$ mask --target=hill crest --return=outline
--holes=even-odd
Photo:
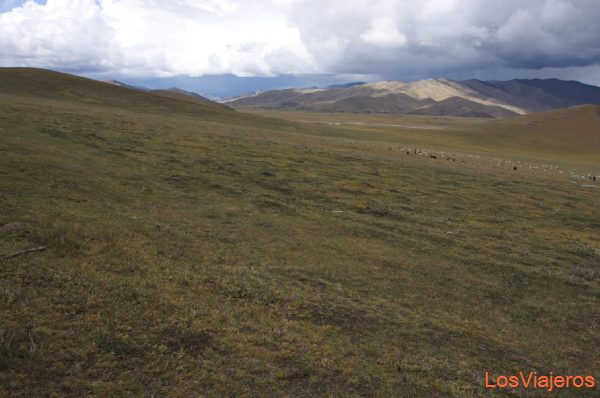
[[[0,95],[10,95],[16,97],[34,97],[57,101],[66,101],[71,102],[76,100],[78,104],[99,106],[120,107],[148,113],[174,113],[200,115],[205,114],[217,115],[221,114],[225,115],[234,113],[232,109],[225,105],[214,102],[200,96],[194,97],[189,95],[185,96],[181,92],[144,90],[118,82],[105,82],[60,72],[50,70],[34,68],[0,68]]]

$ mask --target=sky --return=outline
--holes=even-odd
[[[113,79],[154,88],[175,86],[212,96],[225,97],[263,89],[318,86],[356,81],[399,80],[410,81],[433,77],[460,79],[504,80],[514,78],[558,78],[600,85],[600,0],[223,0],[0,0],[0,66],[29,66],[53,69],[104,80]]]

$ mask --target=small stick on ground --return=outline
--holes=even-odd
[[[3,260],[11,258],[28,253],[33,252],[43,251],[47,248],[44,246],[39,246],[41,247],[32,248],[19,251],[5,256],[1,258]]]

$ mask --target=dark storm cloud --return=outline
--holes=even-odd
[[[312,11],[293,13],[293,20],[300,29],[302,39],[311,53],[316,54],[329,72],[399,74],[421,70],[436,73],[466,69],[483,69],[501,66],[518,69],[538,69],[548,67],[588,66],[600,62],[600,16],[600,2],[590,1],[543,0],[535,1],[450,1],[446,0],[418,2],[396,1],[355,1],[343,12],[337,12],[334,3],[313,0],[301,4]],[[404,38],[394,43],[386,43],[385,38],[393,35]],[[364,35],[370,30],[379,31],[379,35]]]

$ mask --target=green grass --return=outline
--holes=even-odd
[[[599,172],[600,165],[600,106],[581,106],[501,120],[473,118],[416,116],[380,114],[325,113],[293,111],[269,110],[253,108],[242,108],[242,112],[303,122],[318,126],[337,124],[337,129],[343,131],[348,138],[376,141],[450,151],[498,156],[508,159],[517,159],[558,164],[565,167],[574,167],[592,172]]]
[[[499,396],[484,389],[484,374],[535,370],[600,375],[600,208],[600,190],[565,175],[495,167],[491,161],[455,161],[400,154],[401,138],[367,137],[364,130],[283,122],[221,109],[188,108],[183,113],[175,100],[165,99],[147,113],[136,103],[111,106],[110,96],[121,97],[121,88],[92,103],[47,92],[38,98],[35,87],[16,91],[0,87],[0,255],[45,244],[47,250],[0,261],[0,396],[335,396],[454,397]]]

